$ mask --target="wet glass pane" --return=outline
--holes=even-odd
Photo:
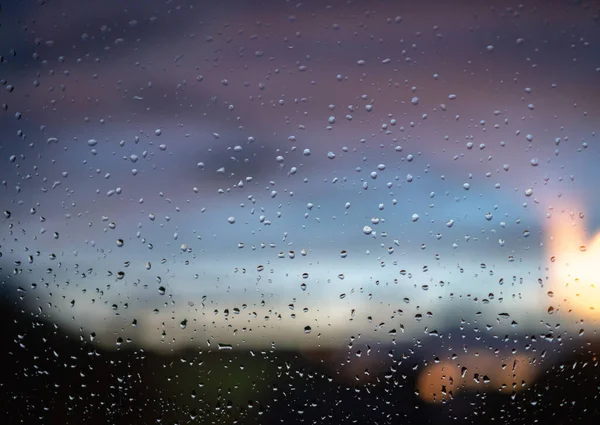
[[[13,0],[0,5],[0,279],[2,424],[181,424],[512,423],[596,423],[599,403],[600,235],[600,149],[598,138],[600,115],[600,3],[593,1],[306,1]]]

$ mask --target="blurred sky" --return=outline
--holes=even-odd
[[[543,250],[545,221],[549,212],[573,211],[578,224],[593,234],[600,223],[597,124],[600,112],[598,3],[550,1],[516,3],[467,1],[246,2],[64,1],[3,3],[0,31],[2,94],[0,120],[0,202],[8,214],[1,218],[0,243],[4,263],[34,259],[25,281],[51,281],[65,306],[54,305],[59,318],[91,318],[93,297],[100,318],[113,317],[113,305],[152,310],[165,303],[157,288],[163,285],[185,312],[205,295],[220,309],[246,302],[257,306],[264,299],[277,300],[263,308],[279,310],[298,298],[320,311],[339,305],[342,324],[353,307],[367,305],[363,318],[385,305],[384,314],[405,297],[448,307],[448,297],[499,292],[507,298],[537,292],[549,254]],[[500,276],[526,278],[519,288],[497,287]],[[393,279],[406,280],[400,269],[420,276],[398,288]],[[299,289],[304,271],[312,274],[306,292]],[[379,297],[377,307],[368,307],[368,293]],[[352,290],[364,295],[340,299]],[[326,313],[322,323],[338,323]],[[77,298],[76,314],[68,302]],[[266,269],[260,282],[259,264]],[[270,268],[274,277],[265,284]]]

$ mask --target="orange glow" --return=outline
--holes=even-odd
[[[519,392],[529,387],[541,369],[531,364],[526,358],[519,356],[512,356],[508,358],[502,358],[492,354],[486,353],[477,356],[472,355],[460,362],[447,361],[429,366],[420,374],[417,383],[417,391],[422,399],[431,403],[437,403],[450,400],[463,390],[487,392],[492,391],[510,394]]]
[[[553,294],[548,307],[552,307],[563,313],[570,313],[575,320],[588,319],[596,319],[600,313],[600,276],[598,272],[600,265],[600,233],[589,239],[585,226],[584,215],[572,209],[567,211],[555,211],[547,221],[546,236],[546,253],[549,263],[549,274],[551,290]]]

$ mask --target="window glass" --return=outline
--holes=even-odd
[[[596,134],[600,115],[599,4],[593,1],[480,2],[476,1],[221,1],[22,0],[1,3],[0,19],[0,312],[2,319],[2,404],[7,423],[169,424],[298,423],[588,423],[598,417],[598,369],[600,290],[597,266],[600,261],[600,150]]]

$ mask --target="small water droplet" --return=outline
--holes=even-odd
[[[233,348],[231,344],[219,343],[218,344],[218,349],[221,350],[232,350],[232,348]]]

